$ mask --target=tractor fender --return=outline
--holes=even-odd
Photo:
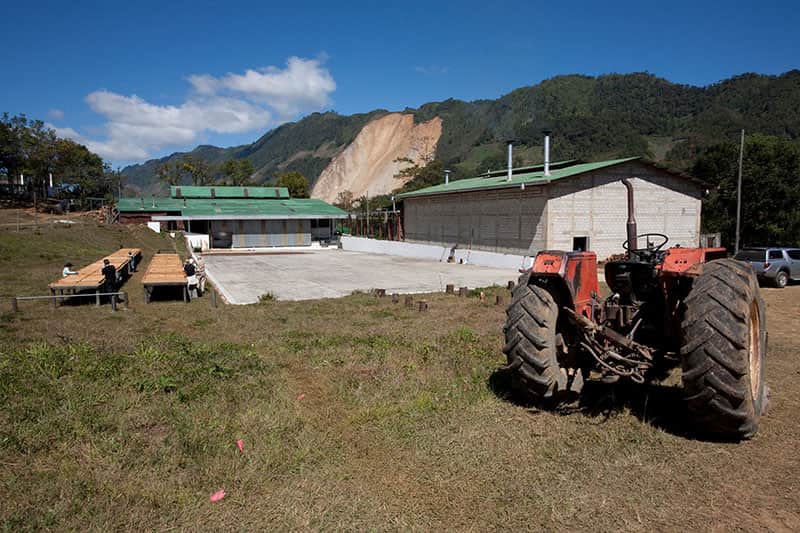
[[[599,288],[596,253],[591,252],[540,251],[536,256],[532,266],[527,272],[529,276],[528,283],[534,283],[545,288],[549,291],[560,307],[567,307],[591,320],[594,320],[592,308],[594,298],[599,294]]]

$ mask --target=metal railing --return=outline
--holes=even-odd
[[[99,307],[99,298],[102,296],[110,296],[111,306],[112,312],[116,312],[118,301],[122,302],[125,309],[129,309],[129,297],[127,291],[119,291],[117,292],[112,292],[76,294],[68,294],[37,296],[17,296],[11,297],[11,312],[16,313],[19,309],[19,301],[51,300],[53,308],[57,306],[59,300],[63,300],[69,298],[75,298],[88,297],[95,298]]]

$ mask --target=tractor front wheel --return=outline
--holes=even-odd
[[[549,292],[541,287],[529,284],[529,274],[521,277],[512,294],[512,301],[507,310],[507,319],[505,327],[505,345],[503,349],[508,361],[508,368],[522,384],[526,391],[540,398],[552,398],[557,391],[565,389],[567,384],[566,374],[561,371],[557,357],[557,335],[556,328],[559,309],[555,301]]]
[[[760,295],[755,274],[750,264],[728,259],[705,263],[703,272],[695,281],[685,301],[686,308],[682,322],[682,378],[689,416],[694,426],[700,431],[728,438],[744,439],[753,436],[758,428],[758,418],[766,410],[767,390],[764,380],[764,366],[767,344],[765,305]]]

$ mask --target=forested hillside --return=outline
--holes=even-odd
[[[497,99],[466,102],[453,99],[426,104],[417,109],[406,109],[418,123],[439,116],[443,121],[442,134],[436,149],[436,159],[453,170],[452,180],[505,166],[505,140],[516,139],[515,159],[519,163],[539,163],[542,158],[542,129],[553,130],[553,159],[581,158],[590,159],[635,155],[643,155],[681,169],[689,169],[704,148],[735,138],[741,128],[794,141],[800,137],[800,70],[794,70],[778,76],[744,74],[707,87],[680,85],[647,73],[605,75],[597,77],[578,75],[558,76],[535,85],[521,88]],[[211,162],[220,162],[229,158],[250,160],[256,169],[255,182],[267,182],[276,172],[299,171],[313,183],[330,161],[350,143],[368,121],[388,113],[382,109],[366,114],[343,116],[330,112],[313,114],[295,123],[286,124],[267,133],[252,144],[224,149],[207,146],[198,147],[191,154]],[[154,183],[157,167],[165,161],[179,159],[185,154],[174,154],[167,158],[129,167],[124,170],[131,184],[146,187]]]

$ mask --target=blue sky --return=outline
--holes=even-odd
[[[314,111],[333,110],[346,115],[380,108],[398,110],[452,97],[467,100],[495,98],[514,89],[561,74],[647,71],[681,84],[706,85],[743,72],[777,74],[800,67],[800,7],[796,1],[732,2],[571,2],[567,1],[535,2],[303,2],[8,2],[0,9],[0,61],[5,73],[0,88],[0,110],[45,120],[61,134],[82,141],[116,166],[207,144],[227,146],[251,142],[276,125]]]

